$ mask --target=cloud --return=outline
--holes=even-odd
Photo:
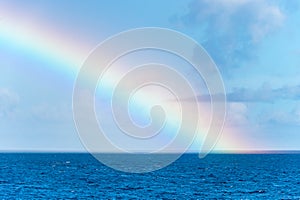
[[[255,89],[245,88],[236,88],[232,91],[227,93],[226,96],[227,101],[232,102],[257,102],[272,103],[279,100],[300,100],[300,85],[292,86],[287,86],[279,88],[272,88],[267,84],[265,84],[259,88]],[[207,94],[205,95],[200,95],[197,97],[198,101],[211,101],[211,96]],[[215,94],[216,100],[217,98],[222,95]],[[190,99],[188,98],[186,99],[183,100],[189,101]]]
[[[260,123],[267,124],[271,124],[271,125],[275,124],[288,125],[295,125],[299,126],[300,124],[300,103],[299,105],[288,111],[286,110],[273,110],[261,113],[259,117],[260,119]]]
[[[227,116],[226,123],[232,125],[244,125],[249,124],[248,115],[248,108],[244,103],[236,102],[232,102],[228,104],[227,109]]]
[[[36,105],[32,107],[31,112],[34,118],[40,121],[53,122],[63,122],[70,121],[72,118],[72,114],[71,105],[63,104],[64,103],[53,105],[48,104],[46,103],[41,103],[43,104]]]
[[[188,10],[188,13],[180,17],[176,16],[172,18],[173,23],[175,23],[180,27],[186,28],[189,30],[196,31],[199,36],[200,42],[211,55],[218,65],[229,66],[237,66],[242,61],[254,58],[255,56],[255,48],[259,42],[263,40],[267,35],[275,31],[282,26],[286,17],[283,12],[283,9],[281,8],[272,1],[262,0],[195,0],[190,3]]]
[[[8,89],[4,88],[0,88],[0,117],[5,117],[13,115],[17,106],[19,102],[19,98],[18,94]]]
[[[227,94],[227,99],[228,101],[241,102],[267,102],[271,103],[278,100],[299,100],[300,98],[300,85],[296,86],[287,86],[279,88],[273,89],[268,86],[269,85],[265,85],[255,90],[251,89],[241,88],[235,89],[234,91]]]
[[[231,92],[227,93],[227,117],[226,124],[237,126],[244,125],[258,124],[263,125],[293,125],[300,126],[300,104],[297,103],[300,99],[300,85],[292,86],[288,86],[277,88],[271,88],[269,84],[265,84],[258,89],[238,88]],[[211,101],[210,95],[201,95],[197,97],[198,101],[203,103]],[[289,107],[296,103],[298,105],[291,109]],[[261,103],[267,103],[270,105],[264,105],[262,108]],[[187,97],[184,101],[191,101]],[[286,102],[288,102],[289,106],[285,106]],[[215,97],[218,97],[218,94],[215,94]],[[252,105],[251,109],[247,108]],[[254,104],[248,104],[250,103],[256,103]]]

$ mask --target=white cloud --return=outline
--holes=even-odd
[[[284,21],[285,17],[281,10],[276,6],[268,4],[267,1],[258,1],[259,3],[257,8],[256,22],[251,25],[251,31],[252,39],[255,43],[259,41],[266,35],[270,32],[274,31],[274,30],[282,25]]]
[[[227,113],[227,120],[226,122],[231,125],[245,125],[249,123],[247,116],[248,112],[248,108],[244,103],[236,102],[232,102],[228,104]]]
[[[181,28],[187,28],[199,36],[198,40],[210,54],[216,63],[219,65],[234,67],[241,65],[241,61],[250,60],[257,57],[255,49],[258,43],[264,39],[267,35],[276,31],[283,25],[286,17],[283,11],[279,4],[273,1],[261,0],[193,0],[189,6],[189,9],[187,13],[179,17],[175,16],[172,21]]]
[[[225,33],[229,31],[232,32],[236,31],[240,31],[237,26],[237,21],[239,21],[240,25],[244,27],[244,32],[248,30],[250,34],[253,41],[258,41],[264,37],[267,34],[282,25],[285,18],[285,16],[281,10],[278,5],[273,4],[269,1],[265,0],[203,0],[201,1],[194,1],[191,6],[193,6],[189,15],[196,17],[196,21],[200,22],[205,21],[210,22],[212,26],[222,28]]]

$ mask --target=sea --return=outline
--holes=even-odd
[[[277,154],[211,154],[200,160],[197,154],[184,154],[177,161],[166,167],[157,171],[139,174],[120,172],[103,165],[90,154],[80,153],[0,153],[0,199],[300,199],[300,153],[288,154],[283,153]]]

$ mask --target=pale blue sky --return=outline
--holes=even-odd
[[[38,27],[47,27],[63,37],[74,42],[75,47],[84,44],[87,50],[91,50],[100,42],[106,38],[121,31],[137,27],[154,26],[169,28],[185,33],[199,42],[208,52],[217,64],[223,77],[228,97],[228,107],[227,126],[237,127],[240,137],[250,142],[246,148],[259,149],[300,150],[300,14],[300,1],[265,1],[261,0],[229,1],[198,1],[194,0],[188,1],[159,0],[151,1],[123,1],[119,0],[107,1],[8,1],[0,0],[0,27],[6,20],[15,22],[17,27],[20,22],[27,22]],[[56,64],[39,57],[35,52],[26,51],[26,48],[16,45],[2,37],[0,31],[0,150],[49,150],[64,151],[83,150],[73,122],[71,109],[73,84],[77,73],[66,73],[58,67],[51,67]],[[78,59],[79,63],[88,55],[83,55]]]

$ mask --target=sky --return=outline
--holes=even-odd
[[[257,150],[300,150],[300,5],[300,1],[230,0],[192,0],[140,1],[136,0],[88,1],[48,1],[44,0],[34,1],[0,0],[0,151],[86,151],[75,128],[72,111],[72,97],[74,84],[82,64],[93,49],[105,39],[122,31],[143,27],[159,27],[172,29],[188,35],[202,45],[217,65],[223,79],[227,97],[227,116],[221,137],[214,150],[248,151]],[[159,59],[173,61],[166,54],[154,54]],[[194,144],[191,149],[195,151],[202,145]],[[189,79],[195,81],[193,74],[186,73]],[[131,59],[144,58],[146,54],[142,56],[137,55]],[[202,95],[197,97],[200,102]]]

